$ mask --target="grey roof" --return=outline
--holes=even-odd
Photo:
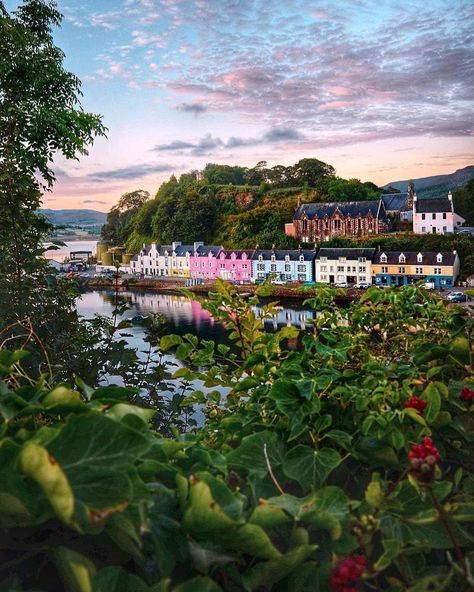
[[[416,213],[431,213],[452,212],[452,201],[447,198],[430,198],[428,199],[417,199],[415,202],[415,209]]]
[[[397,193],[395,194],[382,194],[381,198],[385,207],[386,211],[401,211],[405,205],[409,195],[408,193]]]
[[[324,203],[314,203],[302,204],[295,213],[294,218],[296,220],[301,219],[304,213],[309,219],[318,218],[331,217],[338,209],[344,217],[350,216],[354,219],[360,215],[365,218],[371,212],[374,217],[384,218],[386,213],[382,200],[372,200],[370,201],[338,202]]]
[[[321,257],[325,257],[328,259],[337,259],[341,257],[345,257],[346,259],[355,260],[359,258],[365,258],[371,260],[376,252],[376,248],[321,248],[318,252],[316,259],[320,259]]]
[[[316,257],[316,252],[313,250],[264,250],[256,249],[252,255],[252,260],[259,260],[260,255],[264,261],[271,261],[273,255],[275,255],[276,260],[280,261],[284,261],[287,255],[291,261],[299,261],[301,256],[303,256],[305,261],[313,261]]]
[[[199,257],[208,256],[210,252],[214,257],[217,257],[220,252],[222,251],[223,247],[221,246],[212,246],[202,245],[197,248],[196,252],[197,252]]]
[[[423,258],[421,262],[418,262],[418,256],[420,252],[414,251],[376,251],[373,263],[386,263],[380,259],[384,253],[387,257],[386,264],[400,264],[399,257],[401,254],[405,255],[406,261],[407,264],[430,265],[453,265],[456,257],[456,253],[451,251],[447,252],[421,252]],[[442,261],[438,263],[437,258],[438,254],[442,254]]]
[[[248,259],[250,259],[253,253],[253,250],[240,250],[222,249],[222,250],[220,254],[221,256],[223,252],[224,254],[226,259],[230,259],[233,253],[234,254],[238,257],[237,258],[241,259],[243,254],[246,254]]]

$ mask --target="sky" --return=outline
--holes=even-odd
[[[264,159],[269,166],[293,164],[303,157],[317,158],[334,166],[338,176],[383,184],[393,181],[453,172],[474,162],[474,3],[470,0],[78,0],[59,0],[58,7],[64,16],[61,29],[55,32],[55,42],[66,53],[65,66],[82,79],[82,108],[101,115],[109,131],[78,161],[55,160],[57,182],[52,193],[45,195],[44,206],[52,208],[89,208],[108,211],[124,192],[142,188],[154,194],[163,181],[211,162],[252,167]],[[5,1],[6,9],[13,9],[19,2]]]

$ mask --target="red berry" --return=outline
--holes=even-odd
[[[432,439],[428,437],[424,437],[421,443],[412,445],[408,455],[411,465],[411,471],[417,479],[423,482],[430,482],[433,478],[437,462],[441,460],[441,457],[437,449],[434,445]]]
[[[470,389],[466,386],[461,389],[460,396],[461,401],[462,401],[468,406],[472,405],[472,401],[474,398],[474,390]]]
[[[416,410],[420,415],[422,415],[424,410],[427,405],[427,401],[425,401],[415,396],[413,396],[405,403],[404,408],[412,408]]]
[[[367,569],[368,562],[366,557],[362,556],[348,556],[350,557],[340,558],[333,567],[330,579],[330,587],[337,592],[357,592],[359,581],[362,575]]]

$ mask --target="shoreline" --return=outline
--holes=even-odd
[[[214,283],[201,284],[193,286],[185,286],[185,282],[184,278],[178,278],[171,280],[119,279],[117,283],[114,279],[92,278],[80,283],[84,287],[95,289],[112,288],[113,290],[117,284],[119,290],[145,290],[167,294],[182,294],[181,290],[186,289],[196,294],[205,295],[214,291]],[[273,285],[271,293],[262,297],[266,298],[303,300],[317,296],[318,290],[307,286],[287,286]],[[254,295],[259,286],[254,284],[232,285],[240,295]],[[360,297],[357,291],[349,289],[347,294],[341,294],[335,299],[342,302],[352,302]]]

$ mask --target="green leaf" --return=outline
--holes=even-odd
[[[143,433],[102,415],[95,413],[90,415],[70,416],[59,434],[48,446],[49,451],[66,475],[76,499],[93,509],[112,508],[130,498],[132,492],[131,484],[126,472],[151,445],[148,431],[143,423]]]
[[[371,481],[367,487],[365,494],[365,498],[367,502],[371,507],[376,508],[380,508],[383,502],[384,498],[384,494],[379,481]]]
[[[95,572],[95,566],[88,558],[74,550],[59,545],[54,552],[54,560],[63,581],[65,585],[65,589],[69,592],[95,592],[95,588],[93,588],[91,579]]]
[[[47,449],[34,443],[29,442],[21,451],[18,458],[20,470],[24,475],[37,482],[58,517],[67,524],[71,524],[74,512],[74,508],[75,504],[74,495],[67,477],[63,469],[54,457],[51,456]]]
[[[181,343],[177,348],[175,352],[175,355],[177,359],[181,361],[184,360],[190,356],[194,349],[192,345],[188,343]]]
[[[182,339],[180,336],[171,334],[173,335],[168,335],[161,337],[160,342],[160,349],[161,351],[165,352],[172,348],[173,347],[180,345],[182,343]]]
[[[173,588],[172,592],[222,592],[222,588],[215,583],[211,578],[202,576],[198,576]]]
[[[283,467],[284,474],[289,477],[296,480],[304,489],[321,487],[330,473],[341,463],[341,457],[337,451],[329,448],[313,449],[307,446],[299,445],[288,451],[284,458]]]
[[[349,451],[351,448],[352,440],[352,436],[345,431],[336,429],[333,429],[324,434],[324,438],[329,438],[333,440],[339,444],[343,448]]]
[[[289,522],[289,517],[281,508],[271,505],[263,501],[261,504],[255,507],[249,519],[249,523],[260,525],[266,531],[283,526]]]
[[[384,552],[382,555],[374,565],[375,570],[379,571],[387,568],[392,562],[400,553],[402,546],[400,541],[396,539],[384,539],[382,542],[384,548]]]
[[[156,414],[156,409],[148,409],[129,404],[123,403],[119,403],[112,406],[107,412],[107,416],[117,421],[121,421],[126,415],[132,415],[138,417],[146,423]]]
[[[227,460],[229,467],[239,469],[246,470],[251,474],[255,474],[262,478],[268,474],[268,466],[265,458],[264,447],[266,446],[267,453],[272,470],[283,463],[284,448],[276,433],[268,431],[264,431],[244,437],[239,447],[227,454]]]
[[[112,566],[104,568],[97,572],[92,581],[93,585],[92,592],[148,592],[149,590],[148,586],[138,577],[126,571],[118,566]]]
[[[431,423],[435,420],[440,410],[441,406],[441,400],[440,393],[437,387],[438,383],[434,382],[428,384],[428,385],[423,392],[423,397],[428,403],[423,415],[427,422]]]
[[[455,337],[451,343],[450,349],[450,353],[453,358],[460,364],[467,367],[471,365],[471,359],[470,344],[468,339],[464,336],[460,335],[460,336]]]

